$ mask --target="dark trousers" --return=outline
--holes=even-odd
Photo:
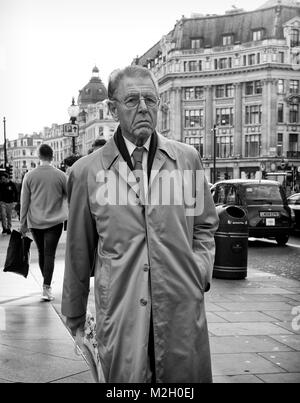
[[[59,239],[61,235],[63,227],[63,223],[54,226],[49,228],[43,229],[31,229],[32,234],[35,242],[37,246],[39,258],[39,263],[40,269],[44,279],[44,285],[50,286],[51,284],[54,268],[54,264],[56,251]]]

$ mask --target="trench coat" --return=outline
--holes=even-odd
[[[117,147],[113,138],[101,149],[79,160],[73,165],[69,180],[69,212],[62,308],[62,313],[69,318],[75,318],[85,314],[89,292],[90,276],[94,269],[94,286],[98,343],[99,353],[106,381],[110,383],[147,383],[148,349],[149,330],[152,310],[155,359],[156,382],[183,383],[202,383],[211,382],[211,364],[204,295],[211,281],[215,248],[214,233],[218,226],[218,218],[198,152],[191,146],[168,139],[158,134],[158,142],[149,182],[148,195],[152,197],[152,203],[141,203],[136,195],[138,185],[134,177],[126,177],[130,172],[124,173],[127,167]],[[171,184],[162,185],[158,179],[161,172],[170,173],[199,172],[199,177],[175,184],[175,199],[179,188],[187,183],[188,190],[195,196],[192,202],[184,200],[178,203],[170,200],[166,203],[157,200],[158,195]],[[198,209],[191,213],[189,207],[198,204]],[[121,199],[127,191],[127,200]],[[173,192],[167,189],[165,196]],[[105,175],[111,175],[109,182]]]

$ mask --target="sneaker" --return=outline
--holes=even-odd
[[[6,228],[5,230],[4,228],[2,231],[2,234],[6,234],[7,232]]]
[[[9,236],[11,234],[11,230],[9,229],[7,229],[6,232]]]
[[[44,301],[50,301],[54,300],[54,298],[52,294],[52,290],[50,286],[45,286],[44,284],[43,289],[43,294],[41,298]]]

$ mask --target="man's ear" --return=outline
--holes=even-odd
[[[118,113],[115,102],[109,100],[107,103],[108,108],[110,113],[111,113],[112,116],[115,121],[119,121]]]

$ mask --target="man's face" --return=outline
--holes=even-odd
[[[116,120],[119,120],[123,136],[138,146],[143,145],[155,130],[157,122],[158,102],[158,97],[155,86],[150,77],[124,77],[120,82],[115,92],[114,97],[116,101],[112,102],[111,111]]]

